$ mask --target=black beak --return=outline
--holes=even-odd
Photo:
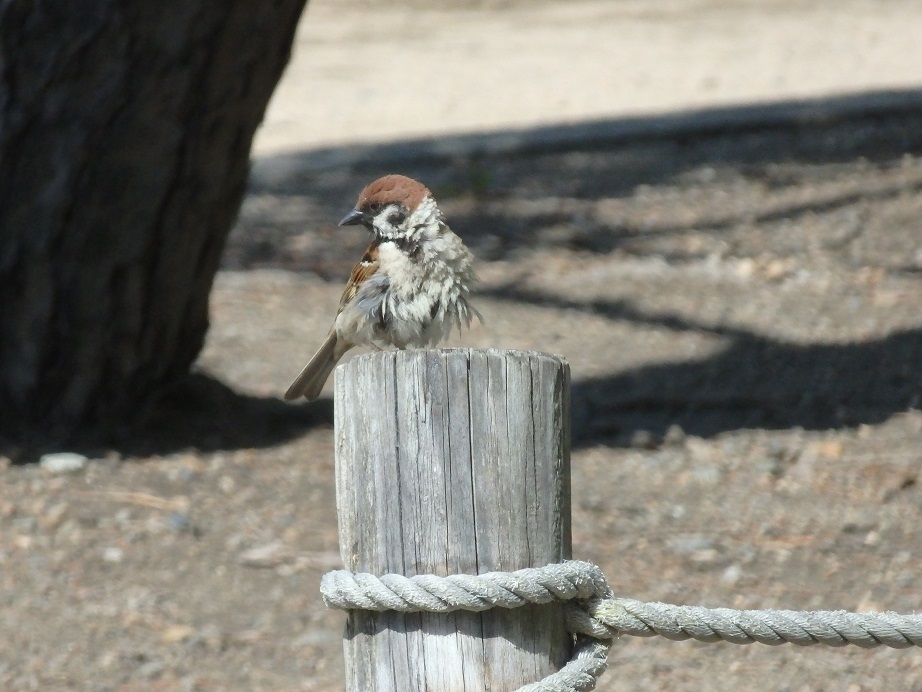
[[[353,209],[339,222],[338,226],[357,225],[363,223],[364,215],[359,209]]]

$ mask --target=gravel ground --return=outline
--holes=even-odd
[[[570,144],[508,155],[474,154],[359,163],[347,169],[292,169],[285,157],[263,156],[213,292],[213,325],[197,374],[165,395],[118,448],[94,451],[83,469],[59,474],[38,465],[0,466],[0,689],[341,690],[343,615],[324,609],[317,590],[322,572],[339,566],[333,488],[332,402],[286,405],[278,397],[329,326],[346,274],[367,240],[362,231],[333,226],[365,182],[394,167],[430,183],[453,227],[476,252],[482,283],[476,303],[487,321],[451,345],[535,349],[565,355],[573,368],[573,556],[600,564],[617,594],[640,599],[728,607],[920,611],[920,446],[922,431],[922,109],[905,108],[756,126]],[[601,690],[922,690],[922,655],[915,651],[821,650],[624,639],[615,646]]]

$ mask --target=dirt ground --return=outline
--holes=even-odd
[[[573,371],[573,555],[600,564],[616,593],[637,599],[740,608],[922,611],[919,480],[922,432],[922,98],[910,94],[862,108],[863,99],[818,101],[799,116],[736,120],[733,126],[677,124],[669,115],[645,117],[624,137],[620,116],[588,132],[580,125],[532,132],[528,147],[443,149],[440,136],[395,150],[327,149],[354,162],[323,167],[311,151],[263,151],[213,294],[213,325],[196,375],[169,392],[119,448],[100,451],[81,472],[56,474],[35,465],[0,467],[0,689],[130,690],[341,690],[343,614],[325,610],[318,593],[321,574],[340,565],[333,496],[332,401],[286,405],[279,396],[328,329],[345,277],[367,240],[362,230],[334,228],[359,188],[378,174],[398,170],[430,184],[450,223],[477,255],[481,283],[476,302],[486,322],[450,345],[545,350],[566,356]],[[624,638],[615,645],[600,690],[922,690],[922,652],[722,645]]]

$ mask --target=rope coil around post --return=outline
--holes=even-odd
[[[589,562],[569,561],[538,568],[529,568],[510,573],[495,572],[478,575],[418,576],[356,574],[342,570],[327,573],[321,581],[321,592],[326,605],[332,608],[444,613],[460,610],[479,612],[495,607],[508,608],[568,600],[567,627],[578,637],[572,660],[561,670],[539,682],[521,688],[520,692],[562,692],[592,690],[605,667],[612,640],[621,634],[646,637],[661,636],[675,641],[691,639],[712,642],[812,645],[907,648],[922,645],[922,615],[902,615],[894,613],[852,613],[844,611],[739,610],[650,603],[614,597],[601,570]]]
[[[594,598],[610,598],[612,593],[600,569],[588,562],[569,561],[538,568],[527,568],[510,573],[494,572],[477,575],[460,574],[443,577],[432,575],[419,575],[411,577],[389,573],[380,577],[365,573],[354,573],[343,570],[329,572],[321,579],[321,591],[325,604],[330,608],[382,611],[446,613],[459,610],[481,612],[495,607],[512,608],[530,604],[543,604],[555,601],[588,601]],[[540,681],[521,688],[518,692],[563,692],[592,690],[605,669],[613,635],[607,628],[595,629],[602,637],[594,636],[592,617],[575,605],[567,610],[567,621],[570,631],[578,635],[572,658],[563,668]]]

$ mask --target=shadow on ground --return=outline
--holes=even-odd
[[[742,428],[825,430],[879,423],[922,402],[922,330],[915,329],[892,334],[870,342],[835,345],[797,345],[743,332],[731,337],[728,347],[718,355],[700,362],[674,363],[645,367],[632,372],[574,383],[573,395],[573,444],[578,447],[611,442],[629,443],[635,432],[642,430],[661,437],[671,424],[678,424],[687,433],[705,437]]]
[[[61,441],[43,437],[12,441],[0,438],[0,455],[8,456],[15,463],[33,463],[44,453],[64,449],[84,454],[92,458],[101,457],[113,450],[126,457],[146,457],[190,450],[201,452],[254,448],[266,448],[286,443],[317,427],[331,427],[333,422],[332,401],[328,399],[311,403],[289,404],[277,398],[253,396],[239,393],[217,379],[203,373],[194,373],[161,390],[143,407],[131,422],[115,429],[90,431],[83,437]]]
[[[164,390],[148,405],[137,421],[116,440],[119,450],[128,455],[139,456],[174,451],[192,447],[205,452],[230,449],[271,447],[295,439],[314,427],[332,426],[333,410],[331,399],[310,403],[291,404],[274,397],[260,397],[238,393],[212,376],[196,373]]]
[[[666,328],[678,332],[697,332],[723,337],[728,345],[718,355],[702,360],[658,364],[615,375],[573,382],[572,396],[572,435],[574,448],[603,444],[628,445],[639,431],[651,434],[651,444],[662,438],[671,425],[679,425],[685,433],[705,437],[742,428],[825,430],[881,423],[893,415],[922,403],[922,329],[905,330],[860,343],[803,345],[781,341],[741,329],[699,324],[681,315],[648,315],[624,301],[580,303],[508,288],[485,293],[531,305],[592,312],[610,319]]]

